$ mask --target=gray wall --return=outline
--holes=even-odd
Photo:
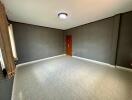
[[[65,53],[65,44],[64,35],[72,34],[73,38],[73,55],[86,58],[103,62],[108,63],[115,65],[122,66],[129,68],[132,68],[131,64],[132,62],[132,27],[131,29],[132,23],[132,12],[128,12],[120,15],[118,15],[105,19],[91,23],[76,27],[65,31],[49,28],[37,26],[26,24],[11,22],[13,25],[16,44],[18,56],[19,60],[18,63],[22,63],[25,62],[39,59],[57,55]],[[118,41],[118,46],[117,44]]]
[[[86,58],[89,59],[95,60],[107,63],[113,64],[115,65],[116,52],[117,42],[119,26],[120,16],[118,15],[113,17],[112,17],[102,20],[98,21],[88,24],[73,28],[65,31],[65,35],[71,34],[73,38],[73,55]]]
[[[132,68],[131,63],[132,65],[132,12],[127,12],[129,13],[125,13],[121,15],[120,31],[119,34],[120,32],[119,39],[118,51],[117,60],[117,65],[119,66],[123,66],[128,68]]]
[[[45,58],[47,57],[59,55],[64,53],[64,35],[62,30],[60,30],[49,28],[43,27],[32,25],[19,23],[13,22],[11,22],[13,26],[14,34],[16,45],[17,52],[18,56],[18,63],[22,63],[34,60]]]

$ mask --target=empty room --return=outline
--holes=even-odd
[[[0,0],[0,100],[132,100],[132,0]]]

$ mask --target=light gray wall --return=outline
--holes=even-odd
[[[32,25],[19,23],[15,22],[11,22],[13,26],[14,34],[16,45],[17,52],[18,56],[18,63],[22,63],[34,60],[45,58],[47,57],[59,55],[64,53],[64,35],[62,30],[55,29],[43,27]]]
[[[132,12],[127,12],[129,13],[125,13],[121,15],[120,31],[119,34],[120,32],[119,39],[118,51],[117,60],[117,65],[120,66],[126,67],[128,68],[132,68],[132,64],[131,66],[132,62]]]
[[[98,21],[88,24],[76,27],[65,31],[65,35],[69,35],[68,34],[72,35],[73,39],[73,55],[86,58],[89,59],[95,60],[103,62],[108,63],[115,65],[116,52],[117,42],[118,34],[119,24],[120,16],[118,15],[113,17],[112,17],[102,20]]]

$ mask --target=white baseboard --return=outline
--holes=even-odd
[[[72,56],[72,57],[83,60],[95,63],[109,66],[110,67],[116,68],[119,69],[128,71],[132,72],[132,69],[127,68],[125,67],[119,66],[115,65],[117,66],[106,63],[102,62],[89,59],[81,57],[76,56]]]
[[[64,56],[67,54],[62,54],[60,55],[54,56],[46,58],[41,59],[28,62],[24,63],[23,63],[16,65],[16,67],[20,67],[24,65],[32,64],[35,63],[46,60],[59,57]]]
[[[132,69],[131,69],[124,67],[120,66],[116,66],[116,68],[123,70],[129,71],[132,72]]]
[[[83,60],[95,63],[103,65],[107,65],[107,66],[115,68],[115,66],[107,63],[102,62],[89,59],[81,57],[76,56],[72,56],[72,57]]]

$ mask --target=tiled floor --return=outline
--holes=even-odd
[[[0,100],[11,100],[12,90],[13,83],[13,79],[9,80],[7,79],[3,79],[1,80],[0,81]]]
[[[9,80],[9,79],[4,78],[1,67],[0,68],[0,100],[11,100],[12,90],[13,83],[13,79]]]
[[[22,66],[18,68],[17,67],[16,77],[15,75],[13,94],[12,100],[132,100],[132,72],[125,71],[110,67],[103,65],[81,60],[66,56],[62,56],[64,57],[60,57],[53,59],[43,61],[33,64]]]

